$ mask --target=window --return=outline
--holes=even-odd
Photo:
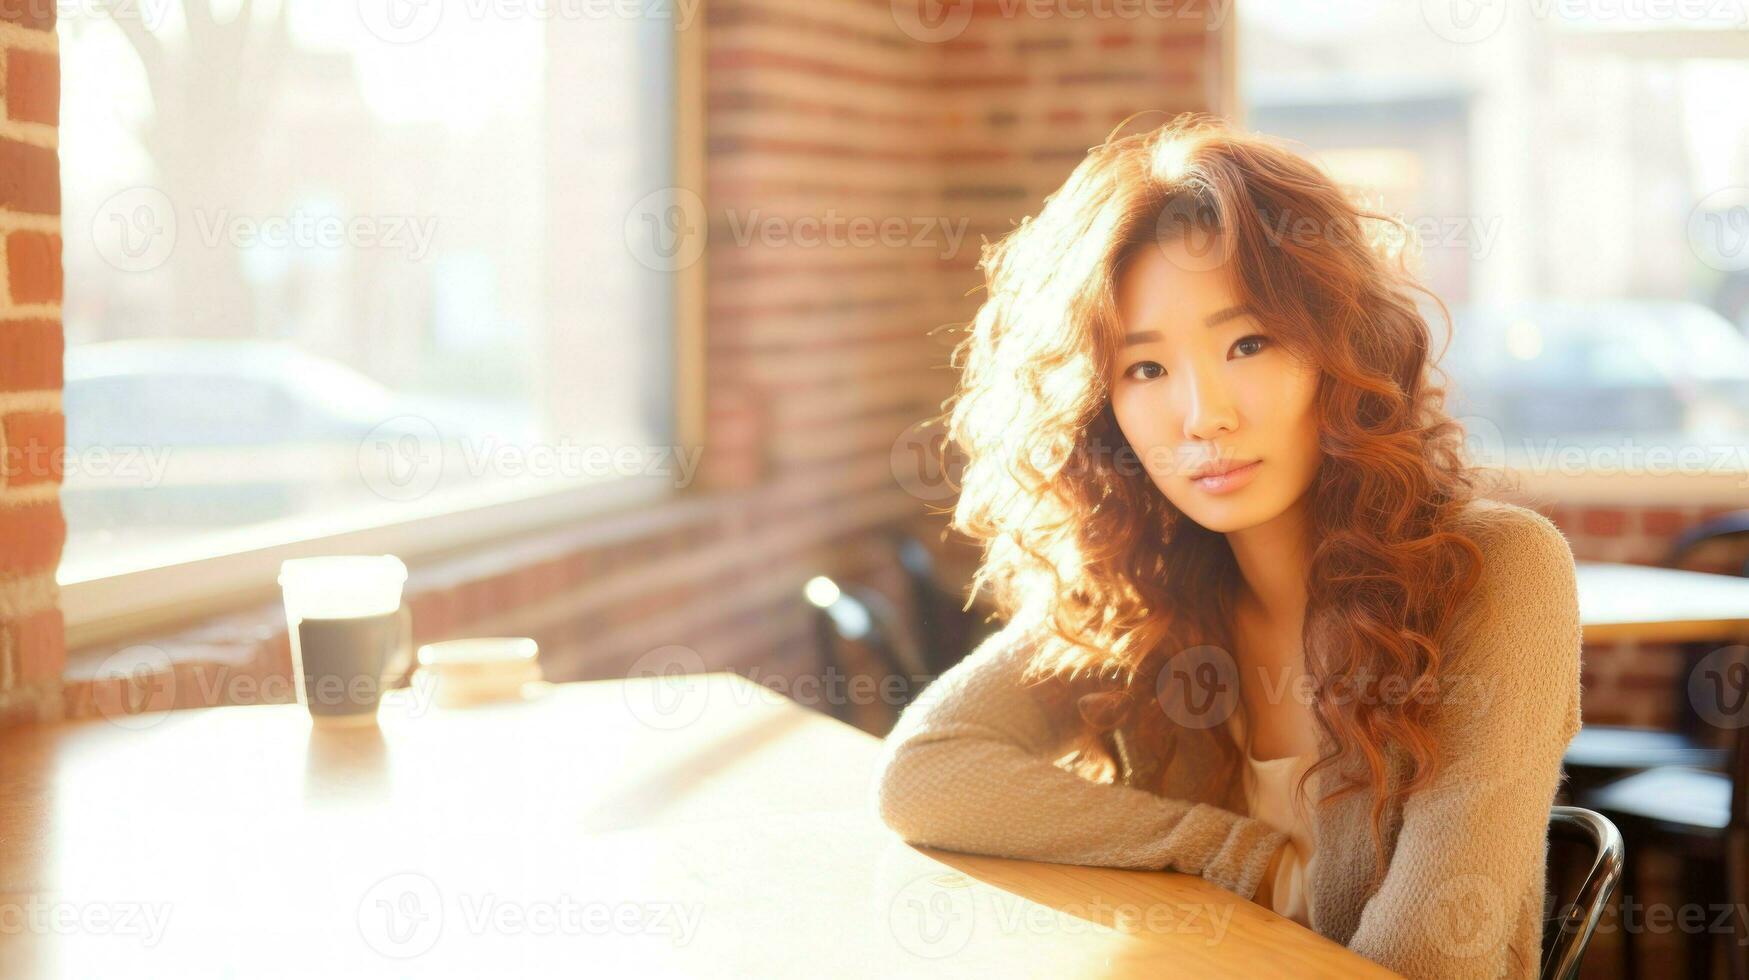
[[[1418,271],[1454,313],[1454,339],[1445,363],[1455,395],[1447,407],[1467,424],[1474,458],[1545,476],[1704,477],[1740,496],[1749,472],[1749,101],[1749,38],[1737,7],[1700,0],[1659,4],[1559,0],[1525,5],[1368,2],[1334,5],[1262,0],[1240,4],[1241,87],[1248,127],[1296,140],[1337,177],[1410,223],[1421,242]],[[1444,321],[1430,302],[1425,309],[1442,341]]]
[[[673,196],[675,24],[666,5],[566,5],[382,0],[120,0],[80,5],[61,17],[66,367],[69,455],[62,498],[70,529],[60,580],[73,587],[246,552],[260,557],[249,576],[277,566],[274,549],[299,542],[344,541],[345,550],[412,550],[567,512],[527,501],[585,501],[607,484],[661,492],[682,485],[694,461],[676,442],[673,295],[678,267],[631,238]],[[358,537],[374,528],[416,526],[398,539]],[[491,512],[504,519],[461,518],[435,533],[430,520]],[[70,620],[92,613],[74,592],[67,603]]]

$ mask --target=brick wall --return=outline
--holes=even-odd
[[[1542,509],[1565,532],[1578,560],[1625,562],[1643,564],[1662,564],[1667,558],[1675,539],[1682,531],[1727,512],[1741,508],[1718,505],[1672,504],[1660,502],[1628,505],[1549,506]]]
[[[1147,130],[1188,109],[1232,112],[1221,96],[1224,89],[1220,57],[1230,24],[1206,3],[1185,3],[1179,12],[1153,18],[1115,16],[1126,9],[1161,8],[1153,4],[1014,4],[985,0],[971,5],[972,16],[957,35],[939,42],[943,61],[941,103],[947,120],[943,154],[946,199],[971,218],[970,240],[999,238],[1022,216],[1036,211],[1045,194],[1059,186],[1071,169],[1121,122],[1140,112],[1125,131]],[[957,291],[982,280],[976,274],[977,248],[971,246],[954,258],[951,280]],[[957,304],[963,319],[970,317],[979,297],[974,294]],[[1034,15],[1004,16],[1004,10],[1037,11]],[[1113,16],[1093,16],[1104,9]]]
[[[59,711],[65,647],[54,575],[65,534],[58,497],[64,426],[60,410],[62,338],[61,328],[60,195],[57,150],[59,73],[52,4],[0,5],[0,183],[0,431],[0,723],[51,716]]]

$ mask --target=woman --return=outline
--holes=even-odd
[[[877,786],[882,819],[909,842],[1050,862],[1190,872],[1283,913],[1376,961],[1412,977],[1535,976],[1539,963],[1548,819],[1566,746],[1579,728],[1580,633],[1573,557],[1559,529],[1534,511],[1482,498],[1481,475],[1462,460],[1463,428],[1443,412],[1429,331],[1400,254],[1402,222],[1355,207],[1323,171],[1272,141],[1189,114],[1158,129],[1096,146],[1045,206],[982,256],[989,292],[955,358],[963,370],[948,429],[966,460],[953,526],[985,543],[975,588],[989,588],[1007,625],[923,692],[886,739]]]

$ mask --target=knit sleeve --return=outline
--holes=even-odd
[[[949,850],[1065,864],[1176,871],[1197,875],[1249,899],[1257,890],[1267,862],[1288,837],[1259,820],[1207,804],[1168,798],[1130,786],[1094,782],[1055,764],[1073,732],[1053,718],[1020,679],[1036,637],[1028,628],[1011,623],[930,684],[903,713],[882,746],[873,788],[881,819],[907,842]]]
[[[1380,888],[1363,910],[1349,948],[1403,974],[1419,978],[1531,977],[1538,974],[1549,818],[1561,776],[1563,752],[1580,727],[1581,627],[1573,556],[1559,529],[1536,512],[1514,507],[1484,547],[1484,574],[1458,622],[1435,735],[1443,757],[1443,770],[1429,787],[1406,800],[1396,850]]]

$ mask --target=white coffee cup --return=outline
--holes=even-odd
[[[408,571],[395,555],[293,558],[282,563],[279,579],[286,611],[297,697],[315,722],[326,725],[374,725],[383,689],[410,668],[412,657],[411,613],[401,603]]]

